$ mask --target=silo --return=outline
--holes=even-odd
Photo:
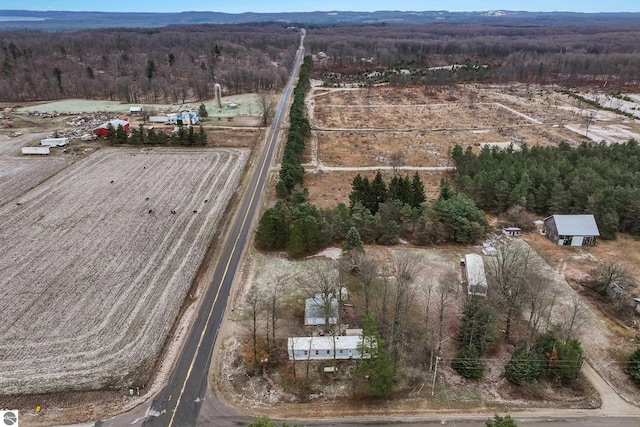
[[[218,108],[222,108],[221,99],[221,85],[218,83],[216,83],[214,87],[216,101]]]

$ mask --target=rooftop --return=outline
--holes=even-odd
[[[288,346],[289,350],[295,349],[298,350],[334,350],[334,337],[330,336],[316,336],[314,337],[288,337]],[[362,340],[362,336],[335,336],[335,350],[341,350],[356,349]]]
[[[559,235],[580,236],[598,236],[600,235],[594,216],[590,214],[585,214],[583,215],[553,215],[557,230]]]
[[[468,290],[469,294],[476,295],[486,296],[488,287],[484,267],[484,262],[481,256],[476,254],[467,254],[465,257],[465,265],[468,284]]]

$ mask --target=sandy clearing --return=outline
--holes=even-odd
[[[147,378],[215,232],[221,216],[238,183],[249,154],[248,150],[230,149],[112,149],[106,148],[80,161],[18,198],[21,205],[11,204],[0,207],[0,239],[8,249],[0,255],[0,303],[5,307],[0,324],[0,394],[53,392],[61,390],[84,390],[141,385]]]
[[[604,141],[609,144],[614,143],[623,143],[628,141],[631,139],[640,140],[640,134],[630,131],[619,125],[614,125],[602,126],[592,125],[587,128],[587,126],[582,124],[569,124],[564,126],[566,128],[576,133],[587,137],[597,143]]]

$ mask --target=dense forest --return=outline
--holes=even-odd
[[[51,33],[24,30],[2,31],[0,41],[0,100],[13,102],[70,98],[93,98],[142,103],[197,101],[213,97],[213,84],[220,83],[228,94],[280,89],[288,76],[299,38],[299,31],[284,24],[262,24],[173,26],[151,29],[101,29]],[[375,24],[313,25],[308,28],[305,44],[309,53],[325,52],[329,58],[316,62],[314,70],[325,75],[335,73],[372,83],[365,76],[375,70],[408,68],[412,75],[384,73],[382,79],[394,84],[418,84],[439,85],[467,81],[557,83],[567,86],[596,83],[615,92],[640,83],[640,24],[609,25],[543,26],[495,25],[464,23],[427,23],[423,24]],[[464,64],[457,70],[428,70],[429,67]]]
[[[459,81],[489,80],[499,82],[514,82],[557,83],[571,85],[596,83],[602,86],[606,81],[614,90],[640,81],[640,25],[538,26],[534,26],[433,23],[416,25],[336,25],[309,29],[305,44],[312,53],[325,52],[329,57],[315,68],[321,72],[336,72],[362,76],[374,70],[383,70],[391,67],[410,69],[412,76],[398,75],[388,78],[391,83],[434,84],[446,84]],[[426,68],[466,63],[467,67],[454,71],[444,70],[427,72]]]
[[[523,146],[521,151],[492,149],[485,148],[477,155],[470,148],[465,151],[457,145],[451,153],[457,169],[455,181],[458,188],[474,200],[482,210],[497,212],[503,212],[517,205],[541,215],[591,213],[595,215],[602,237],[613,239],[618,231],[640,236],[640,173],[638,166],[640,159],[640,145],[633,140],[623,144],[584,144],[574,149],[562,142],[558,147]]]
[[[2,31],[0,40],[0,100],[13,102],[70,98],[104,99],[138,103],[182,103],[186,100],[200,100],[213,98],[215,83],[220,83],[227,94],[254,92],[265,90],[279,90],[286,82],[299,40],[299,33],[277,24],[256,24],[252,25],[213,25],[170,27],[155,29],[103,29],[51,34],[31,31]]]

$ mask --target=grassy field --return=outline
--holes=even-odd
[[[208,100],[183,104],[146,104],[142,105],[146,110],[155,111],[173,112],[183,107],[189,108],[197,112],[200,104],[204,103],[210,117],[230,117],[242,115],[255,116],[260,115],[256,94],[242,94],[240,95],[226,96],[221,99],[223,108],[218,110],[215,100]],[[64,100],[35,104],[18,108],[16,112],[27,113],[32,112],[70,114],[76,114],[98,112],[104,112],[118,114],[128,114],[131,106],[140,106],[140,104],[133,104],[102,100],[68,99]],[[235,104],[237,108],[230,108],[229,104]]]

